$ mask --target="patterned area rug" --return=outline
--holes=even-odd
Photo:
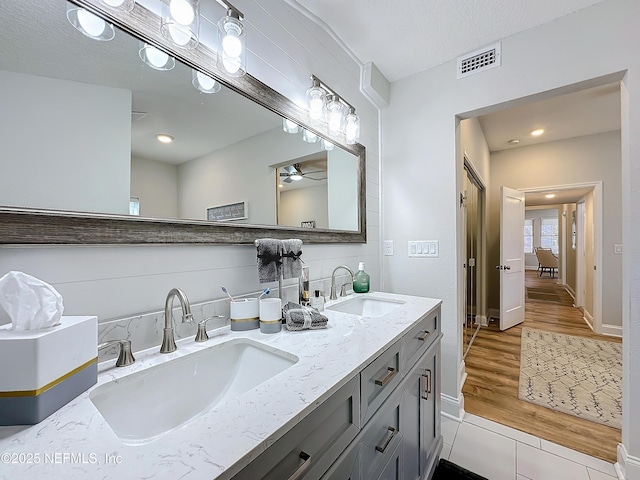
[[[521,356],[519,386],[519,399],[569,414],[620,429],[622,412],[622,344],[554,333],[523,327],[521,339]]]

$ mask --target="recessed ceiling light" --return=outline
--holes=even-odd
[[[283,184],[280,184],[278,185],[280,189],[281,188],[283,187]]]
[[[520,140],[518,139],[512,139],[507,142],[507,143],[511,145],[519,144],[520,142]]]
[[[552,193],[548,193],[550,194],[546,194],[545,197],[545,198],[550,199],[555,197],[556,195]]]
[[[156,136],[157,140],[163,143],[167,144],[173,142],[174,138],[173,136],[166,134],[157,134]]]
[[[543,134],[544,133],[544,129],[535,129],[537,130],[533,130],[531,133],[532,136],[539,136]]]

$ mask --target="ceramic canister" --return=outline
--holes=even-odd
[[[282,326],[282,315],[281,298],[266,298],[260,300],[260,331],[263,333],[276,333],[280,331]]]

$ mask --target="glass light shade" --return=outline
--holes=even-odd
[[[70,23],[80,32],[84,35],[92,39],[100,41],[107,41],[112,40],[115,36],[115,30],[113,26],[101,18],[85,9],[67,2],[67,17]]]
[[[163,0],[162,4],[161,23],[161,32],[164,37],[179,47],[187,49],[195,49],[199,43],[199,0]]]
[[[327,140],[323,138],[322,137],[321,142],[322,148],[327,151],[333,150],[335,147],[335,145]]]
[[[343,105],[340,101],[338,95],[331,95],[328,99],[326,107],[327,115],[327,120],[330,132],[339,132],[342,126],[344,110]]]
[[[295,134],[299,133],[301,131],[301,127],[299,125],[292,121],[286,118],[283,118],[283,129],[286,133]]]
[[[320,141],[320,137],[319,137],[314,133],[306,129],[303,129],[303,140],[306,142],[311,143],[315,143],[319,141]]]
[[[228,9],[226,16],[221,18],[218,23],[218,32],[219,52],[217,65],[221,70],[234,77],[238,77],[246,74],[246,32],[242,21],[240,20],[238,12],[232,9]]]
[[[201,92],[207,94],[213,94],[219,92],[221,89],[221,85],[218,81],[207,75],[196,70],[192,70],[192,82],[193,86]]]
[[[296,173],[290,175],[289,178],[290,179],[294,181],[297,181],[302,180],[303,176],[299,173],[296,172]]]
[[[156,70],[163,71],[172,70],[175,66],[175,59],[155,47],[140,41],[139,56],[148,66]]]
[[[312,87],[308,90],[306,94],[309,113],[311,119],[318,120],[322,118],[325,102],[325,94],[324,90],[320,86],[319,81],[314,79]]]
[[[348,113],[345,118],[345,128],[346,144],[354,144],[359,141],[360,133],[360,126],[359,117],[355,113],[355,108],[350,108]]]
[[[135,5],[135,0],[101,0],[100,2],[109,7],[120,11],[127,12],[131,12]]]

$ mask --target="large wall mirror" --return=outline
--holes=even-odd
[[[249,243],[261,236],[302,238],[306,243],[365,242],[365,161],[363,145],[347,145],[343,138],[328,135],[327,128],[310,120],[306,112],[251,76],[228,78],[212,67],[208,48],[204,45],[193,51],[182,51],[167,45],[157,31],[156,17],[139,2],[132,13],[113,12],[93,0],[73,2],[88,7],[117,25],[113,41],[96,41],[83,36],[66,20],[67,1],[25,0],[8,4],[0,17],[0,44],[5,46],[0,62],[0,117],[3,128],[0,132],[0,243],[23,244],[214,243]],[[166,63],[144,63],[139,50],[152,43],[172,54]],[[298,124],[319,137],[317,142],[307,142]],[[171,136],[173,141],[165,144],[158,140],[159,133]],[[283,129],[284,116],[294,122]],[[202,92],[208,87],[218,91],[211,93]]]

